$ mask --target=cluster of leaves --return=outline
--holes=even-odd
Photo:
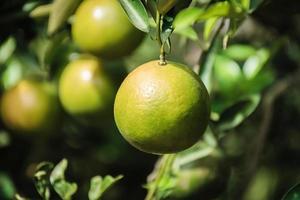
[[[73,182],[68,182],[65,178],[65,173],[68,163],[66,159],[62,159],[55,167],[53,163],[45,162],[40,163],[36,168],[36,171],[34,176],[34,180],[36,189],[40,195],[44,200],[49,200],[53,198],[53,196],[57,195],[63,200],[68,200],[72,199],[72,197],[76,192],[78,188],[77,184]],[[118,181],[124,177],[121,175],[114,177],[108,175],[104,177],[98,176],[92,177],[90,183],[90,189],[88,193],[88,200],[98,200],[102,198],[103,193],[107,190],[114,184]],[[27,198],[24,198],[17,194],[16,197],[17,200],[27,200]],[[55,192],[55,194],[52,193]]]
[[[261,94],[264,89],[274,81],[274,75],[268,61],[270,60],[271,56],[270,50],[264,48],[260,49],[255,49],[254,47],[246,45],[240,45],[231,45],[225,50],[218,52],[214,55],[214,63],[212,66],[212,77],[208,83],[206,84],[211,86],[212,94],[214,100],[212,103],[213,119],[217,124],[218,129],[221,131],[229,130],[238,126],[256,109],[259,104],[261,98]],[[206,68],[206,72],[201,75],[208,77],[207,70]]]
[[[145,32],[153,35],[157,40],[161,40],[163,44],[167,43],[170,51],[170,37],[173,31],[176,33],[195,41],[199,41],[199,37],[197,31],[192,27],[196,24],[204,22],[203,37],[206,43],[204,48],[208,48],[211,44],[210,43],[213,32],[216,26],[219,26],[220,22],[226,21],[229,26],[224,37],[224,42],[226,45],[228,38],[234,34],[239,25],[247,15],[251,13],[257,8],[261,1],[240,0],[214,2],[216,1],[186,1],[174,0],[170,1],[158,0],[147,0],[143,1],[139,0],[132,1],[124,0],[119,0],[131,21],[137,28]],[[158,15],[161,15],[162,21],[161,28],[161,38],[153,34],[153,21],[157,22]]]

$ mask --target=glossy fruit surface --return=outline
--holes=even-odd
[[[17,85],[10,89],[5,92],[2,97],[1,106],[1,112],[3,121],[5,125],[11,129],[22,132],[47,132],[55,130],[57,128],[60,114],[60,109],[55,87],[52,83],[33,80],[21,80]]]
[[[62,104],[65,110],[70,114],[76,117],[84,119],[98,119],[102,117],[108,113],[108,112],[112,112],[113,101],[115,93],[114,85],[104,69],[101,61],[92,57],[87,58],[81,58],[77,60],[70,62],[65,68],[60,78],[59,85],[59,96]]]
[[[75,14],[75,20],[72,26],[72,35],[75,42],[82,50],[107,58],[118,58],[130,54],[140,43],[144,34],[134,27],[131,23],[117,0],[86,0],[80,5]]]
[[[204,85],[198,76],[190,69],[186,66],[173,62],[169,62],[165,65],[159,65],[159,61],[151,61],[140,66],[128,75],[120,87],[116,96],[114,108],[114,114],[116,123],[121,133],[127,141],[137,148],[143,151],[156,154],[172,153],[184,150],[194,144],[199,140],[206,128],[209,119],[210,107],[209,95]]]

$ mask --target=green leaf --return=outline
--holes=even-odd
[[[183,36],[189,39],[194,41],[198,41],[199,39],[198,35],[194,28],[190,26],[188,27],[187,27],[183,29],[182,29],[177,30],[176,28],[174,32]]]
[[[69,1],[63,0],[54,0],[53,4],[49,18],[48,26],[48,30],[47,31],[49,35],[53,35],[55,33],[66,24],[67,20],[74,12],[78,6],[81,1],[82,0],[67,0]]]
[[[144,32],[148,33],[150,29],[150,25],[148,15],[146,10],[143,4],[140,0],[119,0],[122,6],[129,18],[129,19],[135,27]]]
[[[239,44],[235,44],[230,46],[225,50],[223,51],[223,55],[224,54],[232,59],[239,61],[244,61],[250,57],[250,56],[255,55],[256,51],[257,50],[253,47],[248,45]]]
[[[251,0],[241,0],[241,4],[245,10],[249,10],[250,8]]]
[[[282,199],[283,200],[300,200],[300,184],[297,184],[297,185],[293,187],[286,193]]]
[[[1,80],[4,88],[7,89],[13,86],[20,80],[21,80],[24,74],[25,70],[24,61],[23,63],[19,56],[12,56],[12,57],[8,62],[6,68],[2,73],[1,76]]]
[[[111,186],[124,177],[121,175],[114,177],[108,175],[103,178],[100,176],[96,176],[91,179],[90,188],[88,195],[89,199],[90,200],[100,200],[104,192],[108,190]]]
[[[58,163],[54,168],[50,176],[50,181],[54,189],[60,197],[64,200],[70,200],[72,196],[76,193],[77,189],[77,184],[68,182],[65,179],[65,171],[67,167],[68,163],[66,159],[64,159]]]
[[[30,200],[30,199],[23,197],[18,194],[17,193],[14,197],[15,200]]]
[[[236,127],[242,123],[245,119],[253,113],[259,104],[261,98],[262,97],[258,94],[254,95],[251,95],[243,98],[233,105],[229,107],[221,114],[218,125],[218,129],[222,131],[228,130]]]
[[[227,57],[219,55],[217,55],[215,61],[214,69],[214,73],[219,85],[221,91],[223,92],[227,92],[233,88],[236,88],[236,84],[239,83],[243,76],[241,69],[238,64],[238,63],[231,59]]]
[[[13,199],[14,195],[16,191],[15,187],[12,181],[8,175],[4,173],[0,172],[0,199]]]
[[[36,189],[40,195],[44,200],[50,200],[51,196],[50,192],[51,190],[51,185],[49,179],[50,174],[52,169],[53,169],[53,164],[49,162],[42,162],[37,166],[36,171],[34,177],[34,181]]]
[[[224,17],[233,18],[240,17],[243,12],[242,8],[235,6],[230,3],[226,1],[222,2],[220,2],[213,4],[204,11],[206,12],[200,13],[202,14],[198,16],[198,20],[205,20],[214,17]]]
[[[257,53],[247,59],[243,66],[243,72],[245,76],[247,79],[251,79],[255,77],[261,70],[266,63],[267,61],[270,57],[270,53],[269,51],[265,49],[260,49],[262,50],[257,51]]]
[[[9,37],[2,45],[1,43],[0,50],[0,65],[5,63],[10,57],[13,53],[16,48],[16,41],[13,37]]]
[[[8,132],[4,130],[1,130],[0,133],[0,148],[5,147],[10,145],[11,140],[10,136]]]
[[[173,25],[176,31],[177,30],[181,30],[192,25],[197,21],[199,17],[204,11],[203,9],[195,7],[191,7],[183,10],[179,13],[177,15],[174,20]]]
[[[217,23],[219,18],[217,17],[213,17],[207,20],[206,21],[204,25],[203,36],[203,37],[205,41],[209,41],[210,38],[215,26]]]

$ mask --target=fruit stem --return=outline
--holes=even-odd
[[[163,17],[157,10],[156,16],[157,30],[157,38],[160,48],[160,57],[159,57],[160,59],[159,64],[161,65],[165,65],[167,64],[165,56],[164,47],[164,45],[161,38],[162,22],[161,24]]]
[[[173,164],[176,157],[176,154],[167,154],[163,156],[162,157],[160,163],[159,162],[159,167],[156,174],[155,180],[153,180],[153,182],[150,186],[146,197],[145,200],[152,200],[156,199],[155,196],[156,193],[162,178],[163,178],[164,174],[168,172],[167,171],[171,169]]]

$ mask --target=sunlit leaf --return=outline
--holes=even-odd
[[[248,58],[256,53],[256,49],[253,47],[249,45],[237,44],[233,44],[235,45],[230,45],[227,49],[223,51],[223,55],[224,54],[231,58],[235,60],[241,61],[245,61]]]
[[[100,200],[104,192],[108,190],[111,186],[124,177],[121,175],[114,177],[108,175],[103,178],[100,176],[96,176],[91,179],[90,188],[88,195],[89,199],[90,200]]]
[[[207,20],[206,21],[204,25],[203,36],[203,37],[205,41],[209,41],[210,38],[215,26],[217,23],[219,18],[217,17],[213,17]]]
[[[122,6],[129,18],[133,25],[140,30],[144,32],[148,32],[150,31],[150,27],[148,15],[146,10],[143,4],[140,0],[119,0]]]
[[[265,49],[262,49],[258,51],[257,52],[255,55],[249,57],[246,61],[243,66],[243,72],[246,78],[250,79],[255,77],[266,63],[270,56],[270,52],[269,51]]]
[[[199,17],[204,11],[203,9],[195,7],[191,7],[183,10],[177,15],[173,23],[173,25],[175,29],[184,29],[192,25],[197,21]]]
[[[241,4],[245,10],[249,10],[250,8],[251,0],[241,0]]]
[[[69,200],[75,194],[77,190],[77,185],[76,183],[72,183],[65,180],[65,171],[67,167],[68,163],[66,159],[64,159],[56,165],[53,170],[50,176],[50,181],[54,189],[61,198],[65,200]]]
[[[234,88],[236,88],[236,84],[243,78],[241,69],[238,64],[238,63],[233,60],[229,58],[224,56],[218,55],[215,60],[214,73],[219,85],[220,89],[223,92],[228,92],[228,90],[230,90]]]
[[[28,73],[33,73],[32,74],[37,72],[37,63],[35,63],[34,59],[25,54],[26,55],[14,55],[7,61],[5,70],[2,72],[1,76],[1,80],[2,86],[6,89],[7,89],[13,86],[20,80],[24,77],[24,75]]]
[[[5,63],[7,60],[13,53],[16,47],[16,42],[14,38],[13,37],[9,37],[5,42],[0,45],[0,65]]]
[[[67,0],[69,1],[63,0],[54,0],[53,4],[51,8],[51,12],[49,18],[48,26],[48,30],[47,31],[49,35],[51,35],[58,31],[58,30],[66,24],[67,20],[74,12],[78,6],[81,1],[82,0]]]
[[[14,197],[15,200],[31,200],[29,199],[24,197],[19,194],[16,194]]]
[[[213,4],[204,11],[206,12],[202,12],[198,17],[198,20],[205,20],[214,17],[224,17],[233,18],[241,16],[241,15],[243,12],[241,8],[236,6],[232,4],[227,1],[222,1],[224,2],[218,2],[214,4]]]
[[[175,29],[175,31],[174,32],[183,36],[191,40],[195,41],[199,40],[198,34],[197,33],[193,27],[189,26],[190,27],[187,27],[183,29]]]

